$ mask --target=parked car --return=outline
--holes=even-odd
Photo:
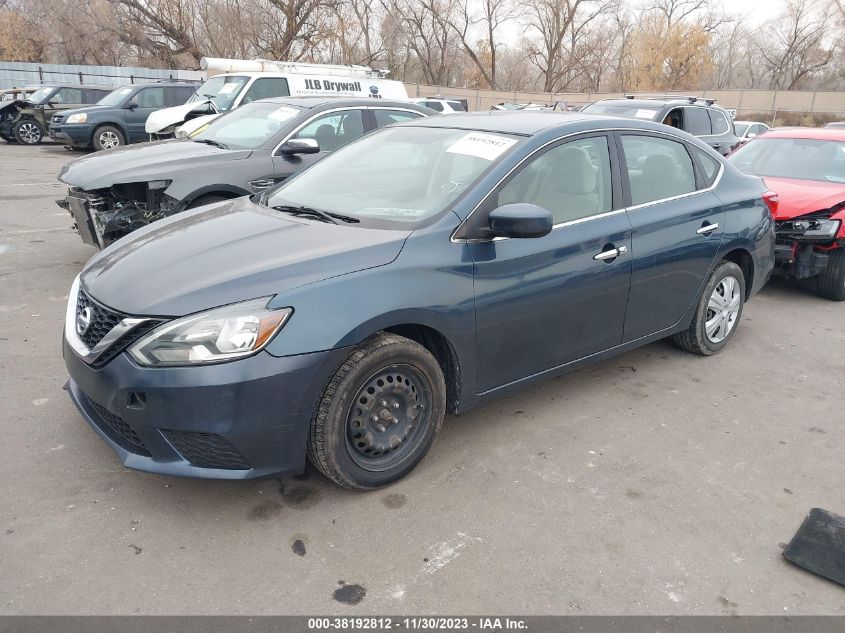
[[[747,121],[734,121],[734,128],[736,136],[739,138],[739,142],[742,144],[765,133],[771,129],[769,126],[761,122]]]
[[[384,100],[288,97],[257,101],[241,107],[213,121],[190,139],[152,143],[87,156],[63,166],[58,179],[70,186],[67,197],[56,202],[69,211],[84,242],[102,248],[139,227],[184,210],[227,199],[263,191],[368,132],[386,125],[436,113],[423,107],[399,101]]]
[[[776,218],[776,274],[788,278],[801,279],[816,278],[818,295],[836,301],[845,301],[845,181],[845,129],[792,128],[771,131],[745,145],[729,157],[730,162],[747,173],[763,177],[767,186],[779,195],[779,203]]]
[[[41,86],[36,86],[30,87],[9,88],[0,90],[0,103],[8,101],[25,100],[32,94],[39,90]]]
[[[146,131],[152,139],[160,139],[187,136],[212,119],[241,105],[262,99],[285,96],[407,99],[407,93],[402,82],[385,78],[388,72],[361,66],[350,66],[217,58],[201,58],[201,68],[209,72],[223,73],[210,77],[186,104],[158,111],[147,120]],[[176,134],[182,126],[181,134]]]
[[[845,129],[845,121],[841,121],[843,122],[833,122],[827,123],[824,127],[824,128],[835,129]]]
[[[695,138],[653,123],[591,116],[520,112],[461,114],[420,118],[367,135],[271,190],[177,215],[136,231],[90,259],[70,290],[63,343],[69,394],[85,419],[130,468],[174,475],[237,479],[302,472],[306,454],[321,472],[344,487],[367,489],[381,487],[409,473],[431,447],[447,412],[462,412],[496,395],[668,336],[687,351],[707,356],[722,351],[736,334],[744,304],[766,281],[773,267],[773,200],[758,177],[744,175]]]
[[[490,110],[497,111],[527,110],[546,110],[550,107],[543,104],[525,103],[502,102],[491,107]]]
[[[133,85],[117,89],[105,96],[95,106],[61,112],[53,115],[49,128],[49,137],[73,148],[93,148],[97,150],[111,149],[131,143],[148,140],[144,127],[149,115],[159,109],[184,104],[194,93],[200,82],[160,81],[154,83]]]
[[[629,96],[622,99],[602,99],[581,110],[586,113],[627,117],[658,122],[683,130],[699,138],[723,155],[730,153],[741,142],[734,131],[733,121],[728,111],[718,106],[713,99],[662,97],[636,98]]]
[[[32,93],[26,100],[15,100],[0,104],[0,138],[8,142],[18,142],[26,144],[39,144],[44,137],[50,120],[54,113],[95,103],[112,90],[108,87],[73,84],[64,84],[60,85],[45,86]]]
[[[442,114],[447,114],[459,112],[466,112],[467,108],[462,102],[456,99],[452,99],[427,97],[428,98],[411,98],[408,101],[428,108]]]

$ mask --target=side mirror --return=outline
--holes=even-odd
[[[137,108],[138,107],[138,103],[133,101],[130,101],[122,106],[123,108],[124,109],[133,110]]]
[[[313,154],[321,152],[318,142],[314,139],[302,138],[304,139],[290,139],[281,146],[280,150],[283,155],[308,154]]]
[[[747,134],[746,138],[751,139],[755,138],[757,137],[757,133],[750,133],[748,134]]]
[[[501,206],[489,213],[489,227],[496,235],[513,238],[541,238],[551,232],[553,225],[552,215],[549,211],[539,206],[527,203],[514,203]]]

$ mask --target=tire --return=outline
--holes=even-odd
[[[99,151],[117,148],[126,144],[124,136],[120,129],[109,125],[106,125],[96,128],[92,136],[92,144],[95,150]]]
[[[186,206],[186,209],[191,209],[210,204],[230,199],[225,196],[214,194],[208,194],[199,197],[194,200]]]
[[[414,341],[394,334],[380,333],[360,345],[336,371],[329,381],[319,401],[310,426],[307,450],[309,461],[326,476],[343,487],[362,490],[376,489],[396,481],[410,472],[428,452],[441,428],[446,410],[446,385],[440,366],[428,350]]]
[[[835,301],[845,301],[845,246],[833,251],[829,255],[828,264],[824,271],[820,274],[817,280],[817,292],[821,297]]]
[[[43,128],[39,122],[34,119],[27,118],[20,120],[13,125],[13,133],[16,140],[22,144],[31,145],[39,144],[43,140],[44,132]]]
[[[712,355],[722,350],[734,335],[741,319],[746,293],[745,277],[742,270],[736,263],[722,260],[715,268],[703,290],[692,323],[686,331],[674,335],[673,339],[676,345],[685,351],[704,356]],[[722,305],[720,299],[729,294],[726,304]]]

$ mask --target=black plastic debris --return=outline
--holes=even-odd
[[[791,562],[809,571],[845,586],[845,517],[840,516],[819,508],[812,508],[799,529],[783,552],[784,557]]]

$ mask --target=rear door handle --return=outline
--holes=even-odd
[[[720,227],[718,223],[713,224],[705,225],[696,231],[697,234],[705,235],[714,231]]]
[[[600,253],[594,256],[594,260],[602,261],[607,260],[614,259],[623,254],[627,252],[627,246],[620,246],[620,247],[607,250]]]

